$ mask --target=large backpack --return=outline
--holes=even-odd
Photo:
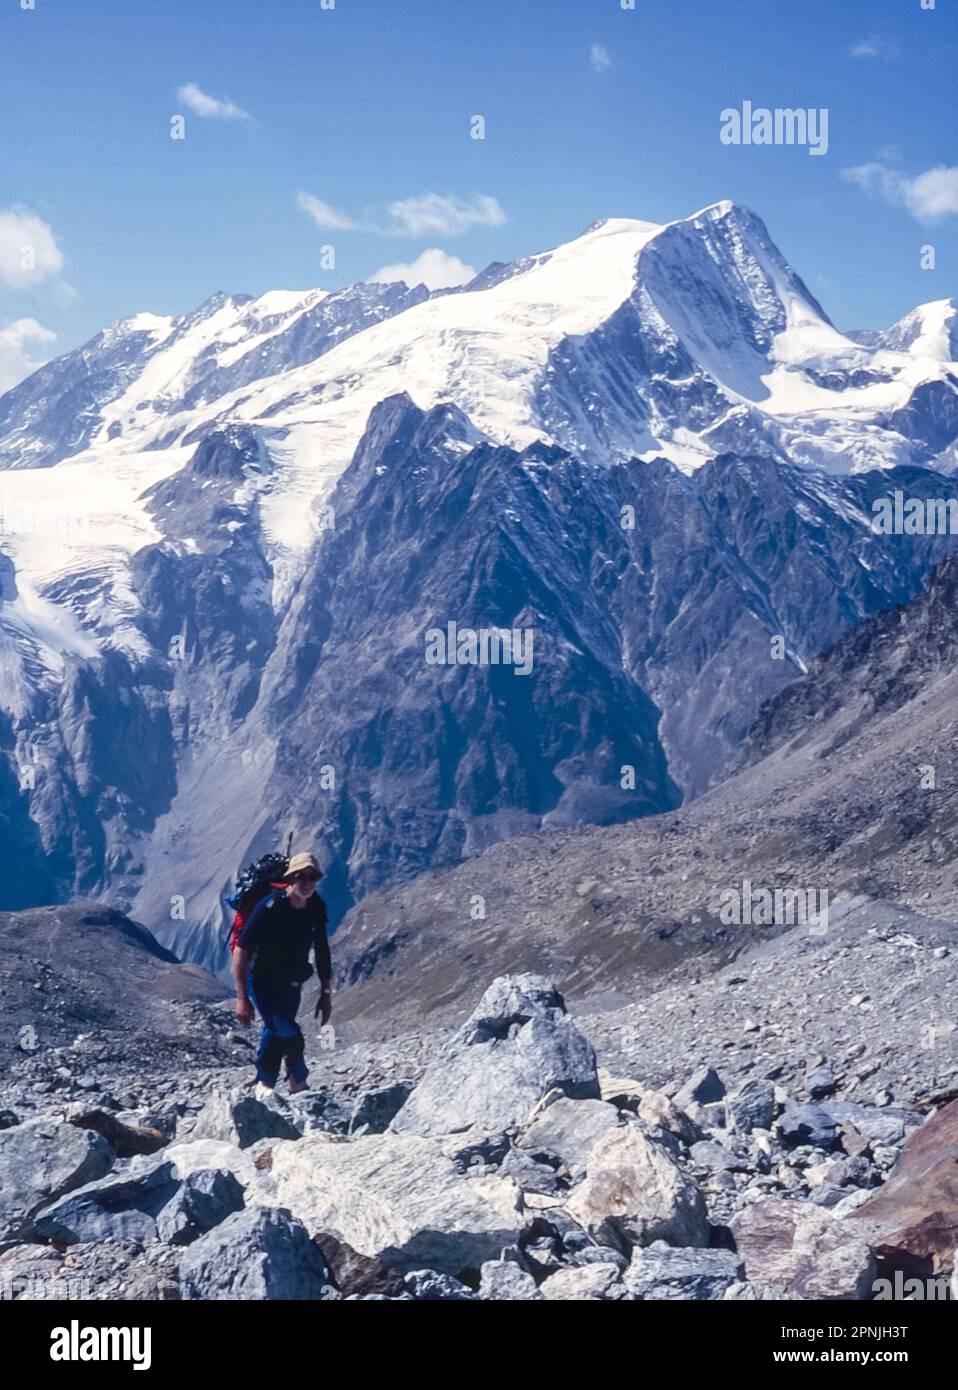
[[[249,864],[237,878],[235,890],[225,901],[236,910],[230,928],[229,943],[231,952],[236,949],[238,938],[254,908],[271,893],[288,888],[284,878],[289,862],[290,837],[286,853],[272,852]]]

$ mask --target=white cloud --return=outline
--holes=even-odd
[[[958,215],[958,166],[940,166],[910,177],[877,161],[841,170],[842,177],[893,206],[903,206],[920,222],[934,222],[950,216]]]
[[[323,229],[339,230],[343,231],[360,229],[360,225],[344,213],[338,211],[313,195],[300,191],[296,199],[298,206],[310,216],[317,226]]]
[[[469,202],[452,197],[429,193],[422,196],[396,201],[390,205],[389,212],[397,225],[387,229],[391,234],[414,236],[448,236],[459,235],[474,226],[501,226],[508,218],[495,196],[478,195]]]
[[[45,328],[31,317],[15,321],[0,331],[0,393],[6,392],[43,363],[28,356],[27,346],[32,343],[53,343],[56,339],[56,334]]]
[[[598,43],[593,43],[590,48],[590,60],[592,68],[599,73],[608,70],[612,65],[612,59],[608,50],[602,45]]]
[[[886,61],[896,58],[899,54],[899,47],[895,44],[876,36],[869,36],[855,41],[850,50],[850,56],[855,59],[873,59],[881,61]]]
[[[196,83],[188,83],[177,88],[177,99],[202,118],[231,119],[248,119],[248,114],[229,100],[219,100],[208,95]]]
[[[915,216],[921,221],[935,221],[948,216],[958,215],[958,166],[942,166],[924,172],[906,182],[905,197],[906,204]]]
[[[399,198],[388,206],[390,220],[384,224],[355,218],[310,193],[296,193],[297,206],[310,216],[319,228],[335,232],[368,232],[376,236],[459,236],[471,227],[501,227],[508,219],[498,200],[480,192],[470,202],[461,198],[445,197],[438,193],[425,193],[419,198]]]
[[[12,288],[26,288],[57,274],[63,265],[63,257],[50,226],[35,214],[15,209],[0,212],[0,279]]]
[[[422,283],[430,289],[448,288],[464,284],[473,279],[476,273],[474,268],[439,248],[431,248],[423,251],[417,259],[410,263],[383,266],[368,278],[371,282],[384,283],[403,281],[410,287]]]

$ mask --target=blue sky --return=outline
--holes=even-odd
[[[0,27],[0,384],[24,366],[84,341],[106,323],[141,310],[183,313],[219,289],[257,294],[271,288],[338,287],[432,253],[428,273],[454,275],[553,246],[607,215],[667,221],[729,196],[759,211],[778,244],[840,328],[883,326],[920,302],[958,294],[958,153],[955,148],[958,1],[922,0],[637,0],[631,11],[615,0],[337,0],[332,10],[315,0],[41,0],[2,2]],[[800,146],[722,145],[719,113],[746,100],[755,106],[828,108],[829,144],[821,157]],[[485,117],[486,139],[470,139],[470,117]],[[920,269],[920,247],[935,247],[936,269]],[[185,116],[185,140],[169,138],[173,115]],[[335,268],[321,264],[325,245],[335,248]],[[21,262],[24,241],[34,247],[34,264]]]

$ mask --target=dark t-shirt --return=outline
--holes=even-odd
[[[276,893],[267,897],[255,907],[237,940],[237,946],[253,954],[252,977],[287,982],[303,982],[313,973],[308,958],[312,947],[320,978],[327,979],[331,974],[329,947],[326,934],[327,914],[324,902],[315,892],[302,909],[294,908],[284,893]]]

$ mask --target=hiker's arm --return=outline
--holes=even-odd
[[[247,984],[251,955],[250,951],[241,947],[237,946],[233,953],[232,962],[232,971],[237,997],[235,1012],[238,1021],[245,1027],[249,1027],[252,1023],[254,1015],[253,1007],[249,997]]]
[[[324,906],[314,934],[314,955],[317,973],[320,983],[320,992],[314,1012],[314,1018],[322,1014],[322,1021],[324,1025],[328,1022],[331,1010],[331,962],[329,946],[326,931],[327,915]]]

